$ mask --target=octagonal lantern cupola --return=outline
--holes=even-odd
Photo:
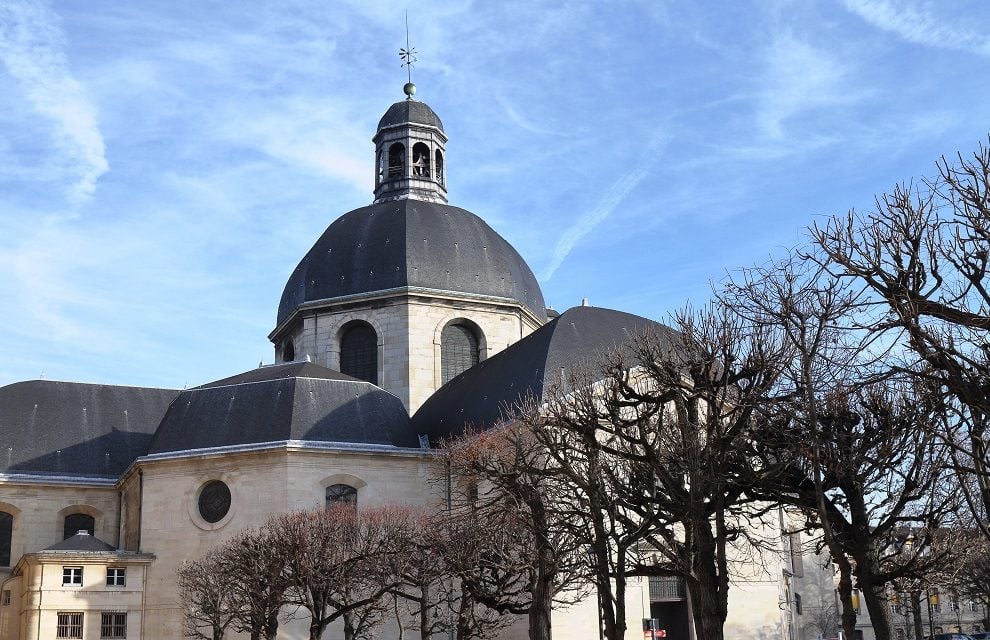
[[[393,200],[412,199],[442,203],[447,203],[445,144],[447,140],[442,123],[434,111],[427,104],[412,99],[416,87],[410,83],[406,85],[407,99],[391,105],[380,121],[374,138],[376,158],[375,203]]]

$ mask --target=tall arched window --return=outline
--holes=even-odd
[[[387,178],[403,177],[404,173],[405,147],[400,143],[394,143],[389,147],[388,156],[388,169]]]
[[[430,170],[430,152],[429,147],[424,143],[420,142],[413,145],[413,172],[414,176],[424,178],[429,178],[431,173]]]
[[[283,362],[293,362],[295,358],[294,345],[291,339],[287,339],[282,346],[282,358]]]
[[[363,322],[356,322],[346,327],[340,338],[340,372],[377,385],[378,381],[377,334],[371,326]]]
[[[435,168],[436,182],[443,187],[444,184],[444,164],[442,152],[438,149],[435,154]]]
[[[356,508],[357,504],[357,489],[349,485],[343,484],[334,484],[326,488],[326,506],[329,507],[336,504],[349,504]]]
[[[12,537],[13,515],[4,511],[0,511],[0,567],[6,567],[10,566]]]
[[[477,364],[479,360],[479,341],[475,332],[470,328],[462,324],[448,324],[441,333],[441,356],[442,384],[446,383],[464,371]]]
[[[94,535],[95,529],[95,521],[94,517],[83,513],[73,513],[65,517],[63,529],[63,539],[66,539],[74,535],[83,530],[87,531],[90,535]]]
[[[381,183],[385,177],[385,166],[383,153],[380,150],[377,154],[376,171],[376,185]]]

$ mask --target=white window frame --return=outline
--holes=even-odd
[[[83,566],[63,566],[62,586],[83,587]]]
[[[107,567],[106,586],[111,587],[126,587],[126,568],[122,567]]]

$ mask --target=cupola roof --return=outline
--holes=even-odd
[[[376,131],[380,132],[385,129],[397,126],[404,126],[410,124],[422,125],[436,128],[443,132],[443,125],[440,119],[430,106],[423,102],[407,99],[395,103],[389,107],[380,120]]]

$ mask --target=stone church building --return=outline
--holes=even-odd
[[[435,111],[410,97],[388,107],[374,134],[374,202],[336,218],[302,258],[287,281],[271,334],[276,363],[184,390],[31,380],[0,387],[0,640],[131,638],[182,638],[182,618],[176,584],[176,568],[274,512],[309,508],[346,497],[362,505],[439,503],[428,484],[431,444],[469,424],[494,424],[504,408],[528,393],[538,398],[552,376],[653,322],[627,313],[582,305],[559,314],[546,308],[538,282],[521,255],[477,214],[447,204],[446,132]],[[815,638],[800,626],[802,577],[795,556],[782,551],[776,564],[757,568],[733,585],[727,638]],[[638,618],[661,617],[674,638],[690,639],[689,603],[679,583],[645,580],[630,587],[630,638],[641,638]],[[596,608],[593,599],[554,615],[555,638],[596,638]],[[279,637],[305,637],[305,623],[284,624]],[[398,637],[395,628],[383,627],[380,638]],[[520,626],[505,637],[526,637]],[[332,628],[326,637],[343,637]]]

